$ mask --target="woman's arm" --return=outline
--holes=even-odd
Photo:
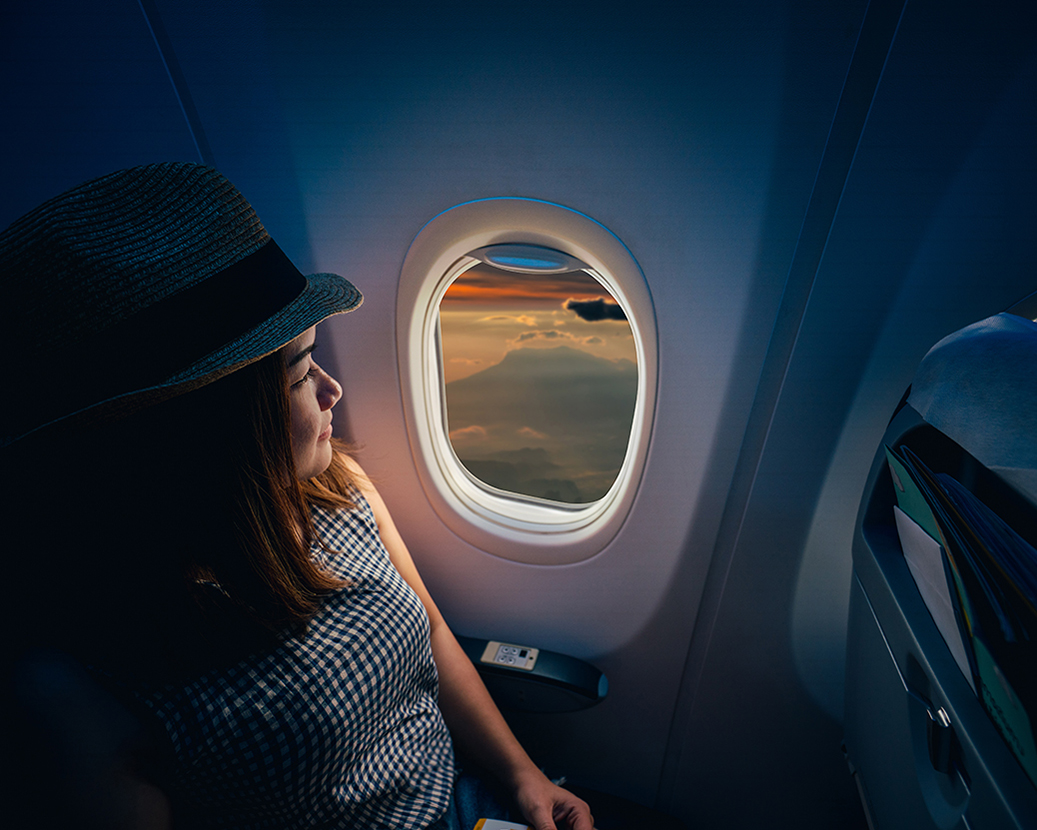
[[[426,588],[407,548],[394,523],[383,500],[355,461],[350,458],[350,467],[357,476],[358,485],[372,507],[381,537],[395,566],[424,604],[430,621],[432,649],[440,679],[439,706],[455,741],[464,753],[493,773],[509,790],[526,817],[537,830],[592,830],[593,821],[587,804],[567,791],[551,783],[527,755],[505,722],[473,665],[456,640]]]

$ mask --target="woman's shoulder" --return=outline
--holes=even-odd
[[[336,549],[341,546],[330,544],[331,538],[345,534],[377,532],[377,527],[371,506],[361,490],[357,490],[349,494],[352,504],[348,506],[338,506],[332,507],[314,503],[310,503],[310,511],[319,542]]]
[[[385,506],[374,484],[359,462],[342,445],[338,445],[333,463],[335,492],[339,495],[332,501],[320,495],[309,500],[315,536],[312,549],[316,560],[335,573],[354,567],[359,562],[367,562],[380,570],[389,558],[383,544],[382,530],[388,518]],[[345,565],[351,558],[353,563]]]

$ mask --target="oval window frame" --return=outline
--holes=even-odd
[[[654,419],[658,377],[657,336],[654,308],[647,282],[632,254],[612,232],[586,215],[562,206],[534,199],[494,198],[463,203],[437,215],[415,236],[403,263],[397,294],[396,331],[403,406],[412,457],[423,489],[437,515],[456,535],[486,552],[506,559],[534,564],[569,564],[589,558],[604,548],[618,532],[632,505],[644,470]],[[626,311],[637,348],[638,390],[630,438],[622,467],[610,491],[601,499],[588,505],[567,505],[499,491],[474,478],[458,461],[445,430],[445,401],[437,336],[439,301],[454,278],[477,260],[467,255],[488,246],[507,243],[541,246],[559,251],[584,262]]]

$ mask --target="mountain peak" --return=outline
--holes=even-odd
[[[591,354],[585,351],[564,345],[545,348],[519,348],[507,352],[501,362],[460,380],[451,382],[448,386],[465,385],[477,378],[488,380],[505,378],[524,379],[570,376],[577,377],[622,375],[633,372],[636,376],[636,368],[632,362],[625,360],[618,362]]]

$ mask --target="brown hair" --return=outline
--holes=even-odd
[[[308,483],[297,482],[291,451],[288,381],[283,353],[277,352],[202,388],[122,419],[45,431],[3,457],[3,525],[11,530],[6,564],[12,567],[19,603],[9,608],[30,644],[63,647],[86,662],[156,680],[197,672],[303,631],[327,593],[346,584],[319,568],[308,550],[313,534],[308,503],[349,507],[354,484],[340,444],[330,471]]]
[[[316,505],[329,509],[352,509],[356,507],[356,502],[352,496],[357,492],[356,476],[350,469],[346,460],[351,452],[348,444],[332,437],[333,454],[331,463],[326,471],[318,476],[300,483],[302,494],[307,503]]]
[[[324,594],[345,584],[319,568],[310,555],[313,528],[308,507],[308,500],[328,506],[353,506],[347,495],[353,484],[344,460],[336,457],[335,470],[325,481],[300,483],[296,477],[289,430],[290,414],[287,368],[282,350],[235,373],[226,380],[227,391],[250,402],[248,422],[253,434],[235,447],[240,457],[234,458],[235,528],[239,545],[229,555],[201,565],[209,567],[221,587],[241,602],[256,621],[270,629],[304,626],[318,609]]]

